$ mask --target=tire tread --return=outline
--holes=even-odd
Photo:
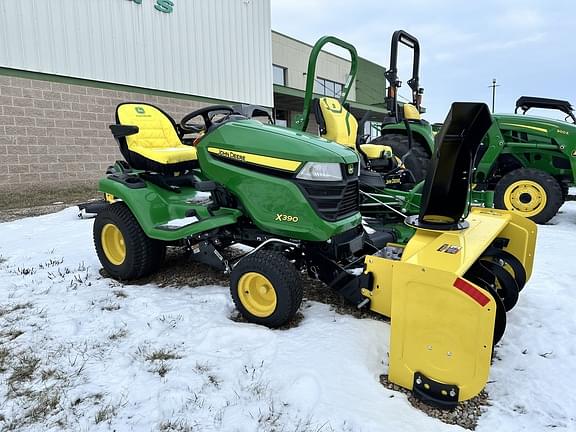
[[[293,264],[285,257],[279,253],[267,251],[258,251],[242,259],[232,271],[230,288],[232,298],[236,307],[247,320],[270,327],[278,327],[283,325],[290,321],[296,314],[302,301],[303,295],[303,287],[301,278],[299,273]],[[262,318],[253,316],[245,311],[237,293],[237,284],[242,274],[252,271],[255,271],[262,274],[272,281],[276,289],[285,289],[289,297],[287,304],[282,304],[278,301],[277,306],[275,311],[270,317]],[[280,296],[277,294],[278,300]]]
[[[93,238],[98,256],[104,268],[115,278],[123,280],[132,280],[146,276],[157,270],[162,261],[165,254],[165,246],[160,241],[149,238],[143,231],[135,217],[127,206],[120,201],[109,206],[99,213],[94,223]],[[100,237],[102,227],[108,223],[113,223],[118,226],[124,237],[127,249],[126,261],[120,266],[116,266],[108,262],[101,245]]]

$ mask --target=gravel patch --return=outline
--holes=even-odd
[[[456,408],[449,410],[436,408],[426,404],[414,397],[411,391],[390,382],[387,375],[380,375],[380,381],[383,386],[389,389],[405,394],[412,406],[427,414],[428,416],[436,418],[447,424],[457,425],[469,430],[475,430],[479,419],[486,407],[490,405],[487,392],[483,390],[475,397],[467,401],[459,403]]]

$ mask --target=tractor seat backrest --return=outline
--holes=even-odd
[[[421,115],[418,109],[415,105],[406,103],[403,106],[403,115],[405,119],[410,120],[417,121],[421,120]]]
[[[175,122],[170,116],[158,108],[151,105],[130,103],[126,103],[118,106],[116,114],[117,122],[122,125],[130,125],[137,126],[139,130],[138,134],[131,135],[126,137],[126,143],[129,150],[138,152],[139,148],[174,148],[182,145],[180,137],[178,135]]]
[[[142,103],[123,103],[116,108],[116,119],[117,125],[111,125],[112,132],[119,144],[122,154],[131,167],[135,169],[170,174],[168,173],[181,172],[195,168],[198,164],[196,147],[182,144],[176,124],[172,118],[160,109],[151,105]]]
[[[344,108],[337,99],[328,97],[322,97],[313,101],[313,109],[320,131],[322,137],[354,149],[356,149],[357,134],[358,128],[358,123],[354,116]]]

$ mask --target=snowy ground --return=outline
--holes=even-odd
[[[389,324],[371,319],[358,319],[334,313],[327,305],[309,302],[303,306],[304,320],[295,328],[275,331],[229,319],[234,309],[226,288],[217,286],[162,288],[155,285],[125,286],[99,276],[100,266],[92,245],[90,220],[78,220],[74,208],[59,213],[0,224],[0,430],[235,431],[431,431],[462,430],[429,417],[411,407],[404,395],[384,388],[377,378],[387,370]],[[478,431],[576,430],[576,396],[572,387],[576,379],[576,294],[572,285],[576,279],[576,202],[568,202],[550,225],[540,227],[535,270],[515,309],[509,314],[507,331],[498,348],[488,387],[491,404],[479,421]]]

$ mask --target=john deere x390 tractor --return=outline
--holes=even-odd
[[[115,163],[98,185],[110,202],[99,211],[94,224],[94,242],[99,259],[109,276],[126,281],[152,273],[161,265],[167,247],[187,248],[192,258],[230,274],[230,293],[238,310],[250,322],[278,328],[294,317],[302,300],[302,272],[320,280],[356,305],[392,317],[389,366],[389,380],[414,391],[420,398],[445,407],[475,396],[486,384],[493,346],[503,334],[507,309],[498,290],[513,289],[515,294],[531,275],[536,232],[534,223],[505,211],[473,209],[465,219],[470,168],[479,140],[491,123],[484,104],[454,104],[441,133],[442,140],[423,192],[423,205],[419,214],[404,221],[413,234],[408,241],[399,241],[393,224],[369,235],[364,229],[359,209],[358,175],[360,162],[356,151],[322,138],[247,119],[227,106],[212,106],[190,113],[178,124],[160,109],[145,103],[124,103],[117,107],[116,123],[110,127],[125,160]],[[239,242],[253,249],[230,261],[224,249]]]

